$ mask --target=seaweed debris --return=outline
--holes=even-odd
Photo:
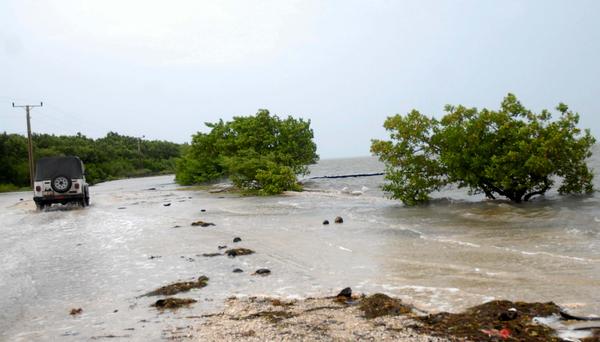
[[[70,315],[74,316],[82,313],[83,312],[82,308],[72,308],[70,311]]]
[[[214,223],[206,222],[199,220],[200,221],[193,222],[192,221],[191,226],[197,226],[204,227],[215,226],[215,224]]]
[[[395,316],[397,315],[408,314],[412,312],[412,307],[402,303],[399,299],[392,298],[384,294],[378,293],[364,298],[360,301],[359,309],[364,312],[364,316],[369,319],[389,315]]]
[[[160,295],[167,296],[173,295],[182,292],[186,292],[192,289],[197,288],[202,288],[206,286],[208,282],[209,278],[205,276],[200,276],[197,281],[179,282],[164,286],[152,291],[145,294],[142,296],[156,296]]]
[[[159,299],[153,304],[151,306],[161,310],[169,309],[174,310],[178,309],[182,307],[187,307],[192,304],[197,302],[196,300],[189,298],[176,298],[170,297],[172,298]]]
[[[272,323],[277,323],[285,319],[293,318],[298,315],[285,311],[261,311],[238,319],[243,320],[247,320],[260,318],[264,318]]]
[[[279,299],[271,299],[270,301],[272,306],[282,306],[280,307],[293,306],[294,304],[294,302],[286,302]]]
[[[225,252],[227,256],[234,257],[244,255],[249,255],[254,253],[254,251],[246,248],[236,248],[232,249],[229,249]]]
[[[211,257],[220,256],[223,254],[219,253],[204,253],[200,256],[207,257]]]
[[[425,325],[415,328],[420,331],[439,336],[446,336],[450,335],[458,338],[479,341],[488,340],[492,337],[523,341],[560,341],[561,339],[555,335],[555,331],[549,327],[537,324],[533,321],[533,317],[544,317],[552,315],[559,315],[560,307],[553,303],[536,303],[514,302],[503,300],[495,300],[468,309],[464,312],[455,314],[444,312],[415,318]],[[506,316],[506,312],[516,312],[516,314]]]

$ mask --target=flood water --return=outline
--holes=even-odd
[[[493,299],[553,301],[580,315],[600,315],[600,195],[562,198],[555,193],[518,206],[504,201],[487,201],[479,197],[469,197],[462,190],[449,189],[438,194],[431,205],[410,208],[387,198],[378,188],[384,180],[382,176],[355,178],[304,180],[307,191],[272,197],[241,197],[229,194],[213,194],[176,186],[171,175],[102,183],[91,188],[92,205],[86,209],[54,207],[37,213],[29,193],[0,194],[0,312],[0,340],[83,340],[113,336],[139,340],[158,340],[176,335],[199,320],[199,315],[217,310],[228,296],[261,295],[295,297],[331,295],[349,285],[355,292],[382,292],[397,296],[427,311],[456,311]],[[138,296],[176,280],[192,280],[201,275],[209,276],[209,286],[178,296],[196,298],[199,303],[175,313],[160,313],[150,306],[157,298]],[[325,160],[313,167],[311,176],[382,172],[383,166],[373,158]],[[200,256],[218,251],[219,245],[252,248],[256,254],[234,258]],[[273,272],[268,278],[251,275],[256,269],[267,267]],[[199,220],[216,223],[215,227],[191,227],[189,223]],[[591,164],[596,170],[595,186],[599,189],[597,147]],[[70,308],[83,308],[82,315],[69,316]],[[336,215],[344,218],[344,224],[333,224]],[[244,241],[233,245],[232,239],[239,236]],[[246,272],[231,273],[238,266]],[[321,225],[326,218],[331,224]]]

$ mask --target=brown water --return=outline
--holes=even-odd
[[[381,177],[306,181],[306,187],[315,191],[266,198],[242,197],[177,189],[170,176],[108,182],[92,187],[92,206],[85,209],[56,207],[43,212],[35,212],[30,193],[0,194],[0,292],[0,340],[82,340],[109,335],[128,336],[135,340],[159,340],[198,320],[190,317],[215,310],[231,295],[264,295],[290,297],[332,295],[347,285],[360,292],[384,292],[398,296],[426,310],[458,310],[495,298],[532,301],[555,301],[577,314],[600,314],[600,197],[562,198],[553,194],[530,203],[519,205],[467,197],[462,191],[450,190],[439,194],[433,204],[425,207],[408,208],[385,198],[377,188],[383,182]],[[190,309],[161,314],[149,306],[156,298],[136,298],[142,294],[173,281],[193,279],[201,275],[210,277],[209,286],[184,295],[200,301]],[[371,158],[323,161],[313,169],[313,175],[378,172],[382,166]],[[237,258],[196,256],[203,253],[217,252],[219,245],[233,246],[232,239],[238,235],[244,240],[235,246],[252,248],[257,254]],[[258,277],[249,274],[261,267],[272,269],[271,277]],[[190,223],[199,219],[217,224],[209,228],[191,227]],[[83,308],[83,315],[71,317],[68,311],[75,307]],[[332,224],[335,215],[344,217],[344,224]],[[245,269],[240,275],[230,272],[237,267]],[[322,226],[323,219],[329,219],[332,225]]]

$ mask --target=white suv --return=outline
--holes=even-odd
[[[36,164],[36,168],[34,186],[34,200],[38,209],[40,210],[55,203],[65,204],[69,202],[75,202],[84,207],[89,205],[89,196],[88,185],[85,179],[85,169],[83,163],[78,157],[67,156],[65,157],[50,157],[40,158]]]

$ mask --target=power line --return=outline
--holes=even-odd
[[[25,108],[26,114],[27,125],[28,145],[29,168],[30,178],[30,184],[33,189],[34,182],[34,176],[33,178],[34,170],[33,158],[32,141],[31,134],[30,113],[30,109],[36,107],[42,107],[43,103],[41,101],[39,105],[18,105],[16,106],[13,101],[12,106],[14,108]]]

